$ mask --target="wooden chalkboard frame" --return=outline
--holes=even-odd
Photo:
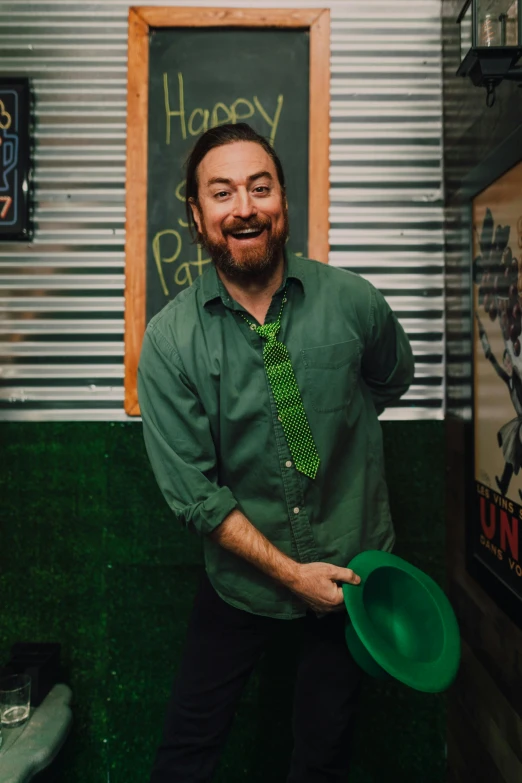
[[[330,83],[330,9],[244,9],[188,7],[131,7],[129,11],[128,46],[126,190],[125,297],[125,411],[132,416],[140,415],[137,388],[137,369],[146,322],[146,246],[148,134],[149,36],[150,28],[187,27],[241,27],[292,28],[308,30],[310,38],[309,127],[309,177],[308,220],[308,256],[322,262],[328,263],[329,237],[329,105]]]

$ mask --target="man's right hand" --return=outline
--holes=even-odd
[[[297,564],[294,576],[287,586],[303,600],[318,614],[340,611],[344,609],[344,599],[342,589],[338,583],[344,583],[359,584],[361,580],[352,570],[321,562],[305,564]]]
[[[360,578],[349,569],[322,562],[303,564],[297,563],[279,550],[245,517],[239,509],[235,509],[208,535],[224,548],[243,558],[265,573],[291,590],[306,603],[319,615],[344,610],[343,592],[338,583],[360,584]]]

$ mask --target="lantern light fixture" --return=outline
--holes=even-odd
[[[489,107],[493,106],[495,99],[495,89],[504,79],[522,83],[522,68],[517,63],[522,54],[522,0],[466,0],[457,19],[460,32],[460,64],[456,75],[469,76],[474,85],[486,87],[486,102]]]

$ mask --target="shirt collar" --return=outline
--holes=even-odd
[[[203,298],[203,305],[206,305],[217,298],[221,298],[224,304],[229,304],[232,300],[216,271],[215,264],[211,261],[208,265],[201,278],[201,287]],[[297,279],[301,284],[304,291],[305,289],[305,275],[303,266],[299,257],[285,248],[284,251],[284,263],[285,261],[283,283],[279,291],[286,285],[288,279]]]

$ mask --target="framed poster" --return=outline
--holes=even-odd
[[[473,480],[468,527],[468,563],[472,573],[497,602],[518,624],[522,623],[522,565],[521,558],[522,536],[522,161],[515,164],[474,196],[471,201],[473,274],[472,278],[473,352]]]

